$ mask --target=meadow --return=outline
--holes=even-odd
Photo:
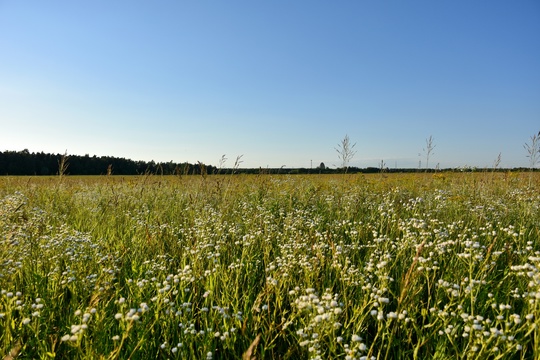
[[[539,359],[540,351],[540,173],[484,173],[293,175],[225,175],[201,176],[1,177],[0,183],[0,353],[4,359],[344,359]]]

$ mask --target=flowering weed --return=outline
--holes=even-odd
[[[540,357],[540,183],[537,178],[491,174],[428,174],[379,176],[273,176],[143,177],[63,178],[61,184],[46,178],[0,178],[0,354],[16,353],[20,358],[121,359],[135,358],[206,359],[266,358],[353,359],[435,358],[482,359],[532,359]]]

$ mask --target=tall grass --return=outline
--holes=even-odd
[[[540,315],[540,179],[514,174],[454,174],[304,176],[248,176],[118,177],[8,178],[0,178],[0,353],[23,358],[95,359],[201,358],[206,359],[250,358],[437,359],[540,359],[539,319]]]

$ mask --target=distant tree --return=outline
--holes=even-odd
[[[338,154],[338,158],[340,159],[342,167],[346,173],[348,169],[348,165],[356,153],[354,149],[356,143],[352,144],[348,135],[345,136],[338,145],[335,149]]]
[[[324,170],[326,169],[326,167],[324,163],[325,162],[321,162],[319,166],[319,169]]]

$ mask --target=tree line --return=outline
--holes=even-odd
[[[58,175],[62,172],[62,175],[122,175],[157,174],[170,175],[199,174],[206,171],[210,172],[214,171],[214,167],[202,164],[178,163],[173,162],[135,161],[130,159],[107,156],[72,155],[62,154],[53,154],[41,152],[30,152],[26,149],[21,151],[10,151],[0,152],[0,175]]]
[[[463,172],[488,171],[518,171],[531,170],[524,168],[516,168],[512,169],[494,168],[429,169],[407,168],[369,167],[365,168],[348,167],[333,169],[322,165],[316,168],[225,168],[208,165],[202,163],[192,164],[186,162],[180,163],[173,162],[135,161],[130,159],[107,156],[101,156],[54,154],[40,152],[30,153],[27,149],[20,151],[10,151],[0,152],[0,175],[118,175],[142,175],[146,174],[169,175],[202,175],[225,174],[333,174],[346,172],[351,174],[358,173],[397,173],[458,171]]]

